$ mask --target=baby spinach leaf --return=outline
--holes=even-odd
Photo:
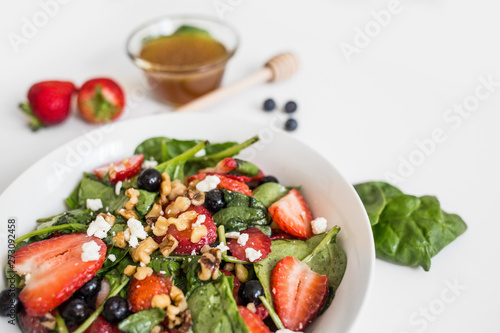
[[[134,154],[144,154],[144,159],[149,160],[153,159],[159,163],[162,163],[171,159],[185,152],[193,147],[201,141],[195,140],[180,140],[163,137],[155,137],[146,140],[137,146],[135,150]]]
[[[118,197],[115,193],[115,187],[106,185],[101,182],[100,181],[85,177],[82,181],[79,186],[78,203],[78,207],[82,208],[86,208],[86,203],[87,199],[101,199],[104,209],[113,212],[123,207],[123,205],[129,198],[121,193]]]
[[[186,298],[190,298],[191,293],[199,287],[209,282],[210,281],[204,281],[200,280],[198,276],[198,272],[201,271],[201,265],[199,264],[199,260],[202,256],[191,256],[183,261],[181,266],[182,270],[186,272],[185,278],[186,284],[186,290],[185,292]]]
[[[186,162],[192,158],[199,151],[205,148],[206,142],[200,142],[196,144],[196,145],[182,153],[158,165],[156,168],[160,173],[168,173],[171,180],[179,180],[184,181],[184,169]]]
[[[139,189],[140,194],[138,198],[138,202],[135,207],[137,211],[141,216],[145,216],[149,211],[155,202],[158,196],[158,193],[149,192],[141,189]]]
[[[443,211],[437,198],[433,196],[427,196],[419,197],[403,194],[400,190],[389,184],[381,182],[370,182],[354,186],[365,205],[370,218],[375,242],[377,258],[408,266],[422,266],[427,272],[430,268],[432,258],[467,229],[465,222],[457,215],[449,214]],[[383,194],[383,207],[380,209],[380,198],[377,189]]]
[[[151,255],[151,260],[147,266],[152,268],[156,273],[161,272],[159,271],[165,272],[165,276],[168,277],[170,276],[174,278],[178,275],[181,268],[181,263],[177,261],[163,256],[160,252],[156,252]]]
[[[112,247],[109,247],[107,252],[105,261],[104,261],[103,265],[97,274],[101,277],[107,272],[117,265],[127,256],[129,248],[123,249],[114,246],[110,246]],[[109,259],[110,254],[115,256],[115,260],[113,261]]]
[[[328,285],[335,290],[338,288],[345,272],[347,263],[347,258],[345,252],[336,244],[336,235],[340,228],[336,227],[326,234],[321,234],[314,236],[307,240],[276,240],[272,241],[271,252],[265,259],[253,264],[255,272],[264,289],[267,300],[272,300],[270,282],[272,271],[278,262],[287,256],[291,256],[303,261],[314,271],[328,277]],[[325,241],[320,247],[319,245],[324,239]]]
[[[257,187],[254,191],[253,198],[263,203],[267,208],[287,194],[289,191],[289,189],[282,185],[277,183],[269,182],[270,183],[265,183]]]
[[[154,327],[162,322],[166,316],[166,312],[159,308],[153,308],[144,310],[131,315],[119,323],[118,328],[122,331],[129,333],[139,333],[150,332]]]
[[[223,189],[222,190],[226,204],[226,207],[213,215],[213,221],[218,226],[224,224],[226,232],[237,231],[241,231],[254,226],[267,226],[270,222],[270,217],[266,207],[263,203],[256,199],[237,192],[228,191]]]
[[[96,214],[92,210],[88,209],[77,209],[73,210],[67,211],[58,215],[47,218],[37,220],[38,224],[37,229],[44,229],[53,226],[75,223],[80,224],[90,224],[95,218]]]
[[[219,279],[206,284],[194,290],[188,301],[188,307],[191,311],[193,322],[193,330],[198,333],[223,333],[227,332],[240,333],[251,333],[238,311],[237,305],[232,295],[232,279],[222,274]]]

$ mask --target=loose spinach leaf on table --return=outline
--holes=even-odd
[[[251,227],[263,227],[268,225],[271,220],[266,207],[263,203],[256,199],[237,192],[228,191],[224,189],[220,189],[223,193],[226,204],[226,207],[213,215],[213,221],[217,226],[224,225],[226,232],[237,231],[241,231]],[[267,228],[264,228],[263,232],[267,233]]]
[[[221,274],[220,278],[195,289],[189,298],[187,302],[192,315],[193,323],[193,330],[198,333],[224,333],[228,332],[239,333],[251,333],[238,311],[237,304],[232,295],[233,285],[233,278]]]
[[[433,196],[426,196],[418,197],[404,194],[394,186],[383,182],[370,182],[355,185],[355,188],[362,200],[369,215],[374,237],[377,257],[391,262],[409,266],[422,266],[427,272],[430,268],[432,258],[467,229],[465,222],[457,215],[447,213],[443,211],[437,198]]]
[[[162,322],[166,316],[166,312],[161,309],[156,307],[138,312],[131,315],[119,323],[118,328],[122,331],[129,333],[141,333],[150,332],[154,327]]]
[[[271,253],[263,260],[254,264],[255,272],[264,289],[266,297],[269,301],[272,301],[270,282],[272,271],[278,262],[284,258],[290,256],[303,260],[310,255],[327,236],[333,236],[332,240],[318,251],[306,264],[314,271],[327,276],[329,287],[336,291],[344,275],[347,264],[347,258],[345,252],[336,244],[336,235],[329,234],[319,234],[307,240],[272,240]],[[332,229],[330,232],[335,233],[337,230]]]

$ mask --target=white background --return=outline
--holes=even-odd
[[[215,114],[242,114],[265,123],[284,117],[283,113],[266,114],[259,109],[265,98],[273,96],[280,106],[290,99],[297,100],[299,129],[293,134],[321,152],[353,183],[396,175],[399,188],[415,195],[432,194],[438,196],[444,209],[461,215],[470,227],[465,233],[433,259],[430,272],[397,266],[377,260],[375,279],[368,304],[354,332],[412,333],[417,332],[500,332],[499,206],[500,200],[499,116],[500,86],[463,119],[451,122],[444,118],[448,109],[467,101],[471,102],[481,76],[500,83],[499,5],[495,1],[479,0],[475,1],[455,0],[413,1],[403,0],[382,29],[371,14],[389,8],[389,1],[316,0],[312,1],[258,0],[180,0],[158,1],[107,0],[72,1],[60,6],[55,14],[16,50],[9,41],[9,32],[22,36],[23,19],[31,21],[42,9],[38,1],[5,1],[0,12],[0,115],[0,192],[29,166],[55,148],[96,127],[86,123],[76,115],[60,126],[32,133],[16,104],[23,100],[30,85],[43,79],[68,79],[80,84],[94,76],[110,76],[120,82],[133,102],[121,119],[129,119],[153,113],[171,112],[148,95],[143,98],[133,93],[144,90],[140,72],[125,55],[125,42],[128,35],[137,25],[162,15],[193,13],[218,17],[214,4],[225,3],[232,7],[220,16],[236,27],[242,39],[241,46],[228,68],[225,83],[232,82],[258,68],[271,56],[282,51],[295,51],[302,61],[301,72],[291,81],[257,87],[206,111]],[[427,154],[420,153],[417,143],[428,140],[436,129],[441,129],[444,141],[427,146]],[[347,44],[360,46],[349,61],[340,49]],[[372,36],[361,46],[359,31],[369,27]],[[403,160],[412,161],[414,165],[403,170]],[[460,290],[450,290],[449,284],[459,284]],[[26,205],[29,210],[29,188],[27,190]]]

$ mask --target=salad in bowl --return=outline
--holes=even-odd
[[[99,166],[85,173],[74,190],[68,189],[67,209],[58,215],[39,219],[37,229],[13,240],[14,247],[9,251],[6,273],[8,286],[0,295],[0,308],[5,316],[14,315],[20,328],[26,333],[45,332],[238,332],[303,332],[329,308],[341,284],[347,265],[347,254],[337,242],[341,227],[314,213],[299,183],[281,183],[279,174],[267,174],[265,168],[237,157],[239,153],[259,140],[257,136],[241,143],[175,139],[164,137],[154,137],[141,142],[127,158]]]

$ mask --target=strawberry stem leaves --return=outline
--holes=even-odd
[[[35,116],[31,106],[29,103],[22,103],[20,104],[19,105],[20,109],[28,116],[29,120],[29,125],[32,130],[32,131],[36,131],[45,126],[40,119],[39,119]]]

